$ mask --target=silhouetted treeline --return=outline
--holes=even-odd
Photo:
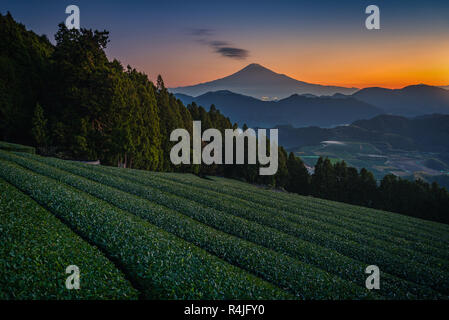
[[[378,185],[372,173],[363,168],[359,171],[352,167],[348,167],[344,161],[333,163],[327,158],[320,157],[316,163],[314,173],[310,176],[302,161],[290,152],[288,164],[289,180],[285,187],[286,191],[342,202],[390,211],[425,219],[449,223],[449,192],[444,188],[439,187],[437,183],[430,184],[421,180],[409,181],[390,174],[385,176]]]
[[[378,186],[371,173],[363,169],[359,172],[342,162],[332,165],[329,160],[320,158],[316,165],[314,174],[310,175],[301,160],[279,147],[278,172],[272,176],[259,176],[259,165],[173,165],[170,160],[170,151],[175,142],[169,141],[170,133],[177,128],[185,128],[192,135],[192,120],[201,120],[202,129],[215,128],[221,131],[239,128],[212,105],[209,111],[193,103],[187,107],[166,90],[162,77],[158,77],[155,85],[145,75],[128,66],[124,68],[118,60],[109,61],[104,51],[108,42],[108,31],[68,30],[62,23],[55,37],[56,45],[52,45],[45,36],[38,36],[13,20],[9,13],[0,18],[0,140],[36,146],[41,154],[51,155],[69,159],[98,160],[105,164],[159,171],[190,172],[201,175],[218,175],[283,188],[291,192],[393,211],[447,223],[448,193],[435,184],[429,185],[420,181],[411,182],[387,175]]]

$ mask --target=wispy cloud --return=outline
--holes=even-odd
[[[248,57],[249,55],[249,51],[244,49],[231,47],[220,47],[218,48],[214,51],[220,54],[225,57],[237,59],[244,59]]]
[[[227,41],[217,40],[211,40],[210,38],[215,34],[214,30],[205,28],[201,28],[199,29],[191,29],[190,34],[194,36],[197,42],[208,46],[214,50],[214,52],[219,54],[223,57],[235,59],[246,59],[249,55],[249,51],[245,49],[234,47]]]

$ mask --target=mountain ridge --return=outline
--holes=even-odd
[[[169,89],[171,92],[176,94],[180,93],[195,96],[201,95],[210,91],[230,90],[230,91],[260,99],[271,100],[281,99],[289,96],[295,93],[302,94],[327,95],[332,95],[336,93],[351,94],[357,91],[357,88],[351,88],[327,85],[315,84],[302,81],[292,78],[284,74],[277,73],[257,63],[252,63],[240,70],[228,76],[214,80],[200,83],[195,85],[179,87]]]
[[[271,127],[277,124],[290,124],[294,126],[304,126],[313,125],[326,127],[349,123],[356,120],[368,118],[383,113],[383,110],[349,96],[345,96],[337,99],[328,96],[322,97],[311,97],[307,95],[302,95],[294,94],[286,98],[275,101],[264,101],[248,96],[240,94],[227,90],[219,90],[221,91],[209,92],[199,96],[194,97],[183,94],[176,94],[174,95],[186,105],[196,102],[195,103],[208,109],[213,104],[224,114],[230,118],[232,122],[236,122],[240,125],[246,124],[251,127]]]
[[[303,146],[319,144],[323,140],[354,141],[373,142],[379,143],[384,142],[395,148],[410,150],[417,150],[430,152],[449,152],[449,115],[435,114],[431,114],[419,117],[405,117],[403,116],[382,114],[366,120],[357,120],[346,126],[339,126],[332,128],[319,128],[314,126],[299,128],[295,128],[291,126],[277,126],[279,129],[279,140],[282,145],[287,148],[297,148]]]
[[[310,94],[293,94],[285,98],[274,101],[267,101],[227,90],[210,91],[196,97],[184,94],[174,94],[186,105],[194,102],[208,109],[213,104],[217,107],[233,121],[241,124],[245,123],[251,126],[272,126],[276,124],[289,124],[299,127],[314,125],[327,127],[350,123],[355,120],[366,119],[383,113],[400,116],[413,117],[436,113],[443,114],[449,114],[449,92],[442,88],[421,84],[407,86],[400,89],[392,89],[377,87],[364,88],[351,95],[337,93],[331,96],[318,96]]]
[[[371,87],[362,89],[351,95],[355,98],[375,106],[379,107],[392,114],[407,116],[413,116],[436,113],[449,114],[449,92],[443,88],[421,84],[405,86],[404,88],[398,89],[390,89],[378,87]]]

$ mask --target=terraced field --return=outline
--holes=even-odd
[[[160,173],[91,165],[42,157],[29,153],[0,151],[0,237],[2,241],[0,261],[0,299],[42,298],[57,299],[295,299],[448,299],[449,293],[449,226],[395,214],[308,197],[270,191],[236,181],[220,178],[203,179],[187,174]],[[65,267],[73,264],[79,266],[81,274],[81,290],[65,289]],[[365,289],[366,269],[368,265],[377,265],[381,271],[380,290]]]

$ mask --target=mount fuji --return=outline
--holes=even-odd
[[[337,93],[348,95],[355,93],[358,89],[352,88],[314,84],[297,80],[282,74],[277,73],[266,68],[258,64],[250,64],[239,71],[226,77],[212,81],[190,86],[171,88],[170,91],[176,94],[185,94],[191,96],[198,96],[208,92],[226,90],[263,100],[279,100],[290,96],[293,94],[307,94],[320,96],[323,95],[329,96]]]

